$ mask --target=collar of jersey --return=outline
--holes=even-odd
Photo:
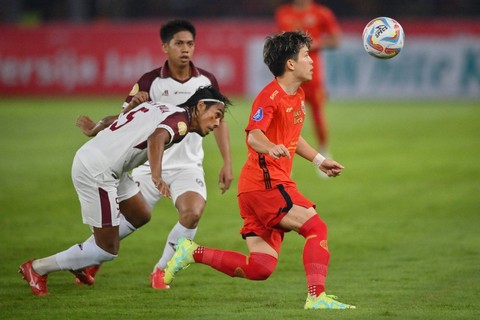
[[[168,64],[168,60],[166,60],[161,70],[160,75],[161,78],[168,78],[172,77]],[[192,77],[196,77],[200,76],[200,72],[190,60],[190,67],[192,71]]]

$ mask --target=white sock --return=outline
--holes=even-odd
[[[54,256],[57,264],[60,270],[78,270],[89,266],[101,264],[103,262],[112,260],[118,256],[114,255],[105,251],[101,248],[97,246],[95,242],[87,241],[82,244],[77,244],[62,252],[58,253]],[[58,271],[58,270],[49,270],[46,272]]]
[[[119,234],[120,241],[132,233],[137,230],[131,223],[127,221],[123,214],[120,214]]]
[[[35,259],[32,264],[34,271],[40,275],[44,275],[48,273],[61,270],[56,260],[55,255],[53,255],[48,257],[40,259]]]
[[[190,239],[194,238],[198,228],[190,229],[186,228],[177,222],[168,235],[167,240],[162,256],[154,268],[159,268],[163,270],[167,267],[167,262],[171,259],[175,252],[175,246],[177,243],[178,238],[185,237]]]

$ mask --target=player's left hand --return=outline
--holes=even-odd
[[[171,194],[166,182],[161,178],[152,176],[152,180],[155,186],[162,196],[167,198],[171,198]]]
[[[337,162],[331,159],[325,159],[321,164],[319,167],[321,171],[322,171],[330,177],[335,177],[340,175],[344,168],[344,166],[343,166]]]
[[[90,117],[83,115],[81,115],[77,117],[76,122],[76,126],[80,128],[81,130],[86,136],[91,137],[94,135],[93,132],[93,128],[95,127],[96,123]]]

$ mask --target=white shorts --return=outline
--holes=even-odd
[[[162,178],[167,184],[170,190],[173,203],[175,204],[178,197],[186,192],[195,192],[201,195],[206,201],[207,197],[207,193],[204,176],[203,168],[195,167],[182,169],[162,171]],[[125,200],[134,195],[140,190],[150,209],[152,209],[162,197],[158,190],[154,185],[151,178],[151,173],[144,170],[133,170],[132,174],[133,178],[129,176],[127,177],[121,177],[118,192],[119,201]]]
[[[103,173],[94,177],[76,156],[73,161],[72,170],[72,178],[74,186],[77,192],[80,203],[83,223],[87,224],[93,227],[102,228],[102,227],[119,226],[120,220],[119,203],[117,193],[117,188],[120,181],[112,176],[113,172]]]

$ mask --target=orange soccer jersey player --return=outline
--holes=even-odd
[[[323,63],[320,50],[330,48],[334,48],[338,46],[340,39],[341,31],[339,25],[335,16],[331,10],[323,5],[317,4],[312,0],[294,0],[291,4],[287,4],[279,7],[275,12],[275,19],[277,27],[280,31],[288,31],[301,30],[307,33],[312,37],[313,41],[310,51],[311,57],[314,62],[314,72],[312,80],[301,85],[305,92],[306,100],[310,105],[313,117],[315,134],[319,144],[319,149],[322,154],[328,153],[328,127],[324,113],[324,108],[326,97],[326,92],[324,80],[324,72]]]
[[[291,177],[292,162],[295,154],[312,162],[328,176],[338,176],[344,167],[332,159],[326,159],[302,138],[301,131],[305,117],[304,102],[304,93],[300,85],[312,78],[312,60],[309,55],[311,38],[301,31],[294,31],[268,37],[264,46],[264,60],[275,78],[259,93],[253,104],[248,125],[246,129],[247,159],[240,174],[238,189],[238,201],[243,223],[240,233],[245,240],[249,252],[248,256],[238,252],[216,249],[199,245],[188,239],[179,239],[176,253],[167,264],[164,280],[166,284],[170,284],[177,273],[192,263],[205,264],[232,277],[240,277],[252,280],[266,280],[272,273],[276,267],[285,231],[294,231],[306,239],[302,254],[308,289],[307,298],[304,309],[339,309],[354,308],[354,306],[336,301],[332,296],[325,293],[325,283],[330,255],[327,244],[327,226],[316,212],[314,204],[299,191]]]

